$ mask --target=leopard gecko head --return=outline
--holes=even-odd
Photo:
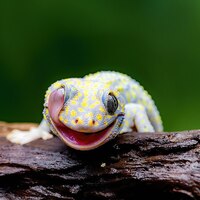
[[[124,102],[123,98],[118,91],[114,91],[111,85],[95,81],[73,78],[75,79],[66,79],[58,81],[51,85],[47,91],[45,96],[44,111],[43,110],[44,117],[47,121],[52,131],[57,135],[69,146],[78,150],[88,150],[95,149],[118,135],[122,127],[124,116]]]

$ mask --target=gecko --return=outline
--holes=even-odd
[[[161,117],[154,101],[145,89],[136,80],[125,74],[113,71],[102,71],[87,75],[82,78],[68,78],[57,81],[50,86],[46,92],[45,96],[43,114],[43,119],[38,127],[25,131],[13,130],[6,138],[13,143],[21,144],[22,145],[33,141],[40,138],[45,140],[53,137],[51,133],[55,134],[57,136],[68,146],[74,149],[83,151],[95,149],[116,137],[117,135],[134,130],[138,132],[161,132],[163,128]]]

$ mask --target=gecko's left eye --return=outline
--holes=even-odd
[[[118,101],[116,97],[115,97],[113,93],[109,93],[108,96],[107,101],[107,105],[106,105],[108,113],[112,115],[113,114],[114,114],[118,107]]]

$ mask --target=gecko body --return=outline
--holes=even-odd
[[[108,141],[114,138],[119,134],[125,132],[130,132],[133,128],[140,132],[147,132],[162,131],[163,129],[161,118],[153,100],[150,96],[137,81],[126,75],[118,72],[112,72],[106,71],[88,75],[82,78],[72,78],[59,80],[51,85],[46,92],[43,113],[44,118],[39,127],[23,134],[23,132],[12,132],[7,138],[12,142],[23,144],[36,139],[40,137],[44,139],[50,138],[52,136],[48,132],[52,132],[59,137],[69,146],[78,150],[89,150],[94,149],[102,145]]]

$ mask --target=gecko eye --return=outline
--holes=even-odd
[[[62,85],[60,89],[60,91],[61,89],[64,95],[64,104],[70,99],[74,97],[77,93],[78,92],[76,88],[74,86],[70,85],[66,86],[67,85]]]
[[[108,95],[107,101],[107,105],[106,105],[108,113],[112,115],[117,110],[118,106],[118,101],[116,97],[115,98],[114,94],[110,93]]]
[[[62,88],[57,89],[60,91],[61,91],[64,96],[64,104],[67,102],[70,96],[69,95],[69,90],[67,86],[66,88],[63,84],[61,87]]]

